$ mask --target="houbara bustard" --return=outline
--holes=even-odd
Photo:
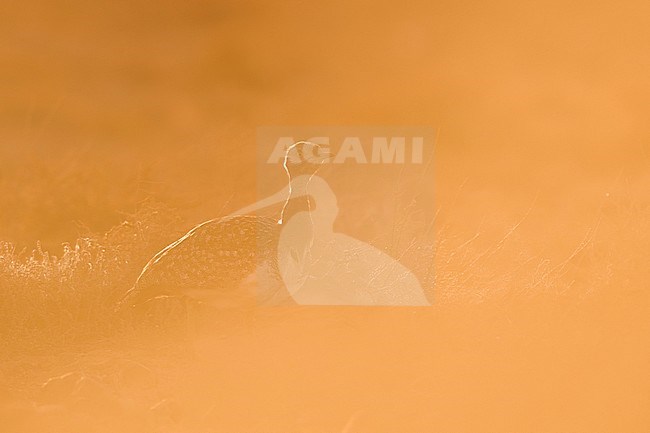
[[[243,303],[254,303],[266,305],[294,304],[282,281],[278,266],[278,246],[283,221],[288,221],[298,209],[305,209],[304,197],[291,197],[291,187],[284,188],[284,206],[279,219],[248,213],[266,205],[276,204],[277,199],[263,200],[225,216],[201,223],[179,239],[158,252],[145,266],[133,286],[118,302],[118,311],[149,311],[153,307],[187,299],[207,304],[238,307]],[[286,171],[289,163],[296,166],[291,170],[303,173],[315,173],[325,159],[311,159],[303,156],[314,152],[314,144],[299,141],[286,150],[284,166]]]
[[[319,146],[308,142],[298,142],[288,148],[284,160],[284,169],[289,178],[288,185],[280,191],[226,217],[205,222],[160,252],[146,265],[136,283],[120,302],[121,306],[136,307],[162,298],[183,297],[214,304],[216,300],[236,301],[247,298],[263,304],[294,302],[306,305],[402,305],[419,306],[430,305],[415,275],[396,260],[369,244],[333,230],[333,225],[338,213],[336,197],[325,180],[316,174],[321,165],[329,160],[329,153]],[[279,220],[247,214],[280,202],[285,203]]]

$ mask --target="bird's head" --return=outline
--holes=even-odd
[[[320,167],[331,159],[331,154],[326,147],[311,142],[299,141],[290,146],[286,152],[284,160],[284,166],[287,172],[290,176],[307,175],[314,174]]]

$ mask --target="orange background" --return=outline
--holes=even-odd
[[[123,280],[98,299],[91,284],[59,291],[44,277],[16,277],[19,258],[2,261],[2,354],[0,358],[0,414],[8,431],[76,431],[90,424],[99,431],[126,431],[322,432],[641,432],[649,430],[648,270],[650,165],[648,116],[650,39],[648,2],[413,2],[105,1],[4,1],[0,18],[0,238],[29,253],[39,239],[51,255],[64,255],[61,244],[83,236],[100,236],[125,220],[142,218],[142,203],[163,203],[154,218],[157,232],[128,261]],[[139,351],[139,343],[101,331],[112,321],[110,304],[154,252],[196,224],[256,200],[256,127],[266,125],[429,125],[439,129],[433,171],[436,207],[433,306],[429,309],[297,309],[260,311],[211,328],[179,353]],[[47,378],[81,370],[112,404],[36,403]],[[148,387],[137,381],[150,374],[135,368],[135,392],[110,379],[123,373],[123,360],[146,365],[157,385]],[[133,242],[111,233],[116,246]],[[163,409],[150,409],[162,400],[173,401]]]

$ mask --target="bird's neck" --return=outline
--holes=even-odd
[[[289,194],[282,210],[281,221],[284,223],[288,222],[294,215],[300,212],[309,212],[313,206],[312,199],[309,195],[308,186],[311,176],[306,175],[302,175],[290,180]]]

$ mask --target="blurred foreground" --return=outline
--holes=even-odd
[[[647,366],[648,298],[632,279],[644,276],[643,255],[633,246],[647,234],[640,225],[619,224],[632,216],[602,211],[597,223],[561,262],[523,255],[521,239],[511,233],[487,251],[475,250],[469,239],[459,239],[446,229],[438,233],[433,307],[245,307],[227,310],[198,306],[190,311],[189,322],[167,322],[165,315],[151,326],[137,326],[114,311],[115,303],[153,252],[170,239],[179,223],[172,210],[149,202],[137,214],[105,235],[84,238],[57,259],[39,251],[18,256],[6,243],[0,261],[3,278],[0,403],[3,425],[11,432],[133,431],[172,432],[308,432],[479,431],[558,431],[591,432],[632,431],[648,422]],[[636,251],[637,256],[616,256],[620,250]],[[512,267],[499,265],[511,259]]]

